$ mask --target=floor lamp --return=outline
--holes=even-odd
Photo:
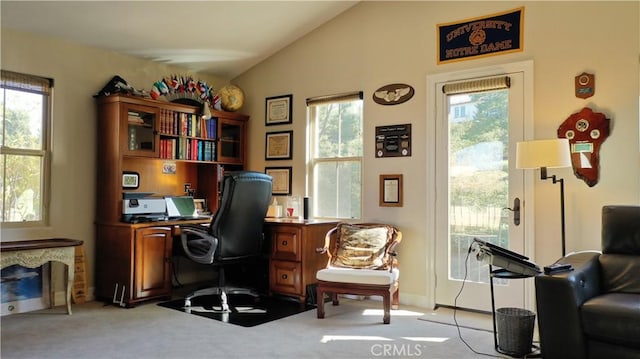
[[[553,183],[560,183],[560,192],[562,243],[562,256],[564,257],[566,253],[565,223],[564,204],[564,183],[563,179],[556,179],[555,175],[547,177],[547,168],[553,168],[568,167],[572,166],[568,140],[564,138],[559,139],[537,140],[521,142],[517,142],[516,153],[516,168],[523,169],[535,169],[540,168],[541,180],[552,179]]]

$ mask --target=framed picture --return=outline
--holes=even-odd
[[[285,95],[266,98],[265,111],[265,125],[269,126],[270,125],[289,124],[292,123],[292,94]]]
[[[206,202],[206,200],[204,199],[195,199],[196,198],[193,199],[195,208],[198,215],[206,215],[211,213],[207,211]]]
[[[16,264],[3,268],[0,272],[2,283],[0,287],[1,295],[1,316],[49,308],[51,304],[50,288],[51,276],[51,265],[47,264],[34,268],[29,268]]]
[[[272,183],[272,195],[290,195],[291,193],[292,171],[292,167],[265,167],[265,173],[273,178]]]
[[[267,132],[266,135],[265,142],[266,146],[265,151],[265,160],[269,160],[292,159],[293,130],[288,131],[272,132]]]
[[[177,172],[177,166],[175,161],[163,161],[162,166],[162,173],[165,174],[176,174]]]
[[[136,172],[129,172],[125,171],[122,175],[122,188],[131,189],[137,189],[139,186],[139,174]]]
[[[391,174],[389,175],[380,175],[380,189],[379,206],[384,207],[403,207],[403,174]]]

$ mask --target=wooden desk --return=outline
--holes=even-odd
[[[98,222],[97,226],[96,257],[96,271],[95,294],[97,298],[106,302],[112,302],[124,307],[132,307],[141,302],[156,299],[166,300],[171,298],[172,293],[171,268],[173,245],[173,238],[180,235],[180,225],[201,224],[209,223],[209,220],[191,220],[189,221],[169,221],[147,222],[134,224],[121,222],[107,223]]]
[[[66,291],[65,299],[67,308],[67,313],[71,316],[71,292],[74,276],[75,246],[83,245],[83,241],[69,239],[56,238],[52,239],[15,241],[0,243],[0,269],[13,265],[19,265],[30,268],[36,268],[51,261],[56,261],[65,264],[66,281],[65,285]],[[50,291],[50,307],[53,306],[53,300],[52,291]]]
[[[180,225],[193,224],[207,224],[208,220],[196,221],[164,221],[133,224],[125,223],[98,223],[97,257],[96,286],[96,297],[106,301],[111,301],[125,307],[132,307],[141,302],[153,299],[169,299],[172,294],[171,269],[171,259],[173,251],[173,238],[180,235]],[[270,293],[296,297],[304,304],[308,298],[307,286],[316,282],[316,271],[326,266],[326,257],[315,252],[316,248],[323,247],[325,234],[339,222],[335,221],[309,220],[282,218],[266,218],[264,231],[267,242],[271,245],[269,259],[269,289]]]
[[[289,296],[297,297],[301,304],[305,304],[309,296],[315,297],[315,293],[308,293],[308,286],[316,283],[316,272],[327,265],[327,256],[316,253],[316,248],[324,247],[324,239],[327,232],[332,228],[336,226],[338,222],[334,220],[309,220],[282,218],[266,218],[265,222],[264,233],[271,245],[269,276],[269,288],[271,293]]]

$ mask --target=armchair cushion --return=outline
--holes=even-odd
[[[600,256],[600,263],[603,287],[603,292],[619,292],[640,294],[640,281],[637,274],[640,273],[640,238],[640,206],[604,206],[602,210],[602,256]]]
[[[353,270],[348,268],[330,267],[321,270],[317,272],[316,277],[318,280],[330,282],[347,283],[363,284],[384,285],[388,285],[398,280],[399,276],[399,272],[398,268],[394,268],[390,271],[382,270],[369,269]]]
[[[335,267],[357,268],[364,269],[389,269],[389,260],[386,247],[393,235],[393,227],[385,225],[352,224],[340,223],[337,228],[339,240],[336,242],[332,257],[331,265]]]
[[[640,272],[640,260],[637,255],[614,254],[602,254],[599,259],[601,270],[601,277],[604,292],[615,292],[640,294],[640,282],[638,275]]]
[[[636,294],[622,293],[610,293],[597,296],[585,302],[582,307],[581,313],[581,317],[584,333],[589,337],[599,341],[638,348],[640,348],[640,309],[640,302]]]

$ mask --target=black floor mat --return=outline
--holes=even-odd
[[[184,308],[184,299],[179,299],[157,304],[160,306],[199,316],[208,318],[245,327],[251,327],[279,319],[310,310],[315,308],[315,306],[307,305],[302,305],[297,301],[288,298],[261,296],[257,299],[248,295],[229,295],[228,301],[230,312],[222,312],[220,302],[220,296],[207,295],[196,297],[191,299],[191,308]]]

